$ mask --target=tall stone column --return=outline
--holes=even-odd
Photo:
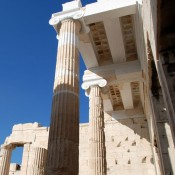
[[[30,173],[28,174],[33,175],[44,175],[45,165],[46,161],[47,151],[45,148],[37,147],[33,147],[32,150],[32,154],[33,154],[31,162]]]
[[[97,82],[93,82],[88,87],[86,82],[82,86],[83,89],[89,89],[89,95],[90,103],[89,108],[90,106],[89,115],[89,163],[89,175],[106,175],[106,170],[107,166],[106,161],[106,151],[105,142],[104,123],[104,122],[103,101],[101,95],[101,87],[103,87],[106,85],[106,81],[102,78],[101,80],[96,83]]]
[[[28,169],[30,162],[31,146],[32,148],[31,143],[25,143],[23,149],[22,161],[21,168],[21,174],[25,174],[28,175],[29,174]]]
[[[78,175],[78,168],[79,150],[78,152],[79,144],[79,55],[77,47],[78,34],[80,30],[80,23],[76,20],[70,18],[62,20],[60,29],[59,34],[59,41],[57,61],[56,68],[52,106],[51,120],[49,136],[47,162],[46,175]]]
[[[10,162],[11,158],[12,150],[12,146],[9,146],[1,148],[0,155],[0,175],[9,175]]]

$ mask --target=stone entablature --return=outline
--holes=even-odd
[[[7,137],[3,145],[1,145],[0,156],[0,175],[9,175],[13,174],[20,175],[30,174],[31,175],[39,175],[44,174],[44,170],[47,152],[48,138],[49,131],[48,127],[42,127],[40,124],[36,123],[25,123],[27,124],[22,124],[14,125],[12,131],[11,136]],[[22,163],[21,165],[13,164],[10,165],[10,161],[12,152],[15,147],[24,147],[23,152]]]
[[[48,131],[49,131],[48,127],[43,127],[38,123],[27,123],[25,124],[18,124],[13,126],[12,132],[10,136],[6,138],[6,139],[3,145],[5,147],[11,144],[15,146],[21,146],[27,143],[29,143],[33,145],[34,146],[39,146],[44,148],[47,149],[47,143],[45,137],[47,137]]]

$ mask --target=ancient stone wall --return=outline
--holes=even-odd
[[[46,127],[42,127],[40,124],[36,123],[25,123],[27,124],[22,124],[14,125],[11,135],[7,137],[3,145],[1,145],[0,156],[0,175],[13,175],[11,174],[20,175],[43,175],[46,161],[47,149],[48,139],[49,129]],[[23,147],[23,150],[22,161],[21,165],[13,164],[15,163],[10,164],[10,162],[12,151],[17,147]]]
[[[106,149],[107,171],[107,175],[115,175],[116,173],[122,175],[134,175],[138,174],[143,175],[154,175],[156,174],[155,170],[154,159],[152,155],[152,149],[149,138],[149,134],[147,121],[142,111],[126,110],[118,111],[109,114],[105,113],[105,143]],[[37,167],[44,166],[43,160],[40,161],[41,155],[42,152],[45,158],[46,148],[41,148],[35,147],[31,144],[32,145],[25,145],[24,148],[22,164],[21,170],[19,169],[19,165],[11,164],[10,169],[9,175],[15,174],[16,175],[27,175],[27,173],[38,174],[36,173],[43,174],[43,169]],[[79,171],[79,175],[88,175],[89,151],[89,133],[88,124],[80,124],[80,140]],[[35,137],[35,142],[43,140],[40,143],[46,144],[48,140],[48,132],[42,132],[38,130],[38,136]],[[25,165],[27,155],[29,155],[28,164],[29,165]],[[19,125],[14,127],[15,128],[23,127]],[[26,166],[29,166],[28,170],[27,171]],[[20,135],[19,132],[18,130],[18,135]]]
[[[148,125],[147,120],[141,108],[138,109],[113,111],[109,113],[105,113],[104,117],[105,123],[105,143],[106,149],[107,171],[107,175],[116,175],[114,174],[128,175],[132,174],[134,175],[138,174],[143,175],[155,175],[156,173],[155,166],[154,162],[155,162],[152,150],[154,146],[150,142]],[[24,147],[21,167],[15,164],[11,164],[10,169],[9,175],[15,174],[16,175],[40,175],[44,173],[44,169],[47,149],[48,135],[49,130],[45,127],[41,127],[36,123],[32,124],[20,124],[13,127],[12,133],[6,140],[3,146],[7,149],[9,145],[14,147],[16,146],[23,145]],[[79,175],[87,175],[89,166],[89,124],[80,124],[80,134],[79,157]]]
[[[131,111],[125,112],[127,111],[118,111],[112,115],[112,119],[111,116],[106,114],[105,131],[105,139],[107,162],[107,174],[113,175],[117,174],[124,175],[134,175],[138,174],[147,175],[156,175],[154,161],[151,144],[150,143],[148,127],[147,121],[145,117],[141,112],[136,114]],[[88,175],[88,158],[89,154],[88,151],[89,147],[88,140],[88,124],[81,124],[80,129],[80,160],[79,165],[80,175]]]

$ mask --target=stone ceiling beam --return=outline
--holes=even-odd
[[[114,64],[108,65],[97,67],[90,68],[89,71],[90,71],[94,73],[103,77],[110,74],[116,74],[117,77],[122,75],[134,73],[141,73],[141,71],[140,62],[137,60],[134,61],[126,62],[118,64]]]
[[[102,94],[103,101],[104,111],[106,112],[113,111],[113,106],[112,101],[108,93],[107,92]]]
[[[122,36],[122,32],[121,30],[119,18],[115,18],[117,19],[107,20],[105,20],[104,23],[106,33],[112,56],[113,61],[114,63],[118,63],[126,61],[125,50]]]
[[[98,63],[97,58],[92,45],[89,41],[89,43],[87,43],[80,41],[79,44],[79,50],[82,56],[84,61],[87,68],[88,69],[93,67],[97,67],[98,65]]]
[[[125,109],[133,109],[134,107],[132,94],[131,87],[130,83],[126,82],[128,83],[122,83],[119,87],[122,100],[124,108]]]
[[[113,105],[111,99],[103,99],[104,111],[106,112],[113,111]]]

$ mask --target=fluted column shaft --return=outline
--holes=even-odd
[[[90,96],[89,94],[90,100],[90,115],[89,128],[90,132],[89,146],[90,150],[89,165],[89,175],[106,175],[106,154],[105,143],[104,124],[104,118],[103,107],[103,103],[101,95],[101,90],[99,86],[98,85],[94,85],[90,87]]]
[[[31,143],[25,143],[23,149],[22,161],[21,168],[21,173],[24,174],[28,175],[28,168],[30,163],[30,159],[31,147],[32,149]]]
[[[47,151],[45,148],[34,147],[32,151],[33,153],[32,164],[30,170],[30,175],[44,175],[45,165],[46,161]]]
[[[9,175],[10,162],[11,158],[12,150],[11,148],[2,148],[0,152],[0,175]]]
[[[59,43],[57,60],[55,78],[54,87],[54,91],[52,104],[51,123],[50,127],[48,148],[47,165],[47,175],[78,175],[78,165],[79,153],[78,149],[79,145],[79,55],[78,50],[76,46],[78,38],[78,33],[80,29],[80,24],[76,21],[72,19],[65,19],[62,23],[59,35]]]

